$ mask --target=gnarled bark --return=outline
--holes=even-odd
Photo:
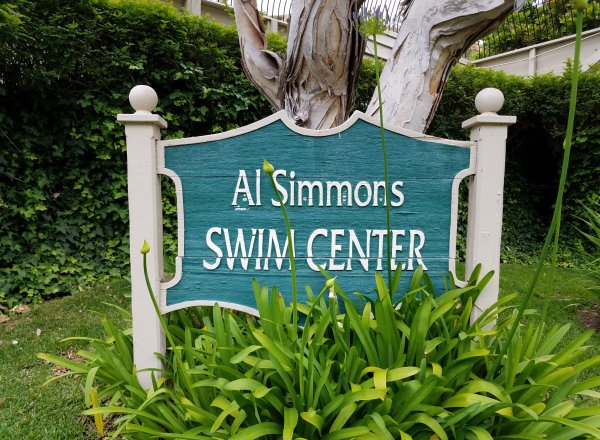
[[[242,54],[242,65],[248,77],[277,110],[284,108],[289,116],[306,128],[323,129],[339,125],[348,118],[354,100],[354,89],[364,51],[364,41],[359,34],[356,17],[364,0],[295,0],[292,6],[286,60],[267,50],[263,23],[256,7],[256,0],[233,0]],[[470,45],[495,28],[514,7],[516,0],[406,0],[403,12],[404,18],[392,54],[381,75],[384,120],[389,123],[422,132],[427,128],[437,108],[443,88],[452,66]],[[375,93],[367,110],[368,115],[376,116],[380,110]]]
[[[424,132],[430,123],[438,106],[444,86],[451,68],[463,53],[476,41],[495,28],[512,10],[515,4],[514,0],[443,0],[425,1],[421,0],[410,3],[390,57],[383,70],[381,76],[383,103],[383,114],[385,122],[420,132]],[[378,115],[379,105],[376,96],[373,96],[366,113],[372,116]]]
[[[287,57],[285,62],[276,54],[267,50],[263,22],[256,8],[256,0],[235,0],[234,7],[242,54],[242,65],[247,76],[259,90],[278,110],[284,108],[290,117],[300,125],[313,129],[330,128],[344,122],[349,116],[354,98],[354,89],[365,46],[356,26],[356,18],[363,0],[297,0],[293,3],[289,28]]]
[[[297,0],[292,5],[286,62],[285,107],[288,114],[300,125],[315,129],[330,128],[341,124],[348,118],[354,99],[354,88],[365,46],[364,41],[357,29],[357,22],[351,18],[357,16],[362,0]]]
[[[242,57],[242,65],[247,77],[278,111],[284,107],[283,93],[284,70],[284,62],[279,55],[267,49],[267,43],[263,21],[256,7],[256,0],[234,0],[234,10]]]

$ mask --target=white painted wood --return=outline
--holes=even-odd
[[[132,92],[129,99],[137,110],[135,114],[121,114],[116,117],[118,121],[124,123],[127,143],[127,160],[130,230],[130,249],[134,358],[140,382],[147,389],[152,385],[150,372],[139,371],[145,369],[159,369],[163,366],[155,353],[165,353],[165,336],[153,306],[146,284],[143,271],[143,261],[140,249],[144,240],[148,241],[151,250],[147,255],[148,272],[152,288],[157,296],[160,291],[160,282],[163,276],[162,247],[162,209],[159,177],[157,173],[156,144],[160,137],[160,129],[168,127],[166,121],[159,116],[150,113],[152,109],[141,95],[149,93],[147,89],[137,89],[139,93]]]
[[[528,74],[531,76],[535,75],[535,74],[537,70],[537,51],[535,47],[534,47],[530,49],[529,54],[529,59]]]
[[[450,229],[449,252],[449,265],[448,270],[454,278],[457,286],[463,287],[468,283],[464,280],[460,280],[456,274],[457,250],[458,219],[459,215],[458,209],[459,207],[459,197],[460,183],[466,178],[468,178],[474,175],[476,171],[475,165],[476,161],[476,146],[475,144],[471,146],[470,157],[470,164],[469,168],[456,175],[453,182],[451,198],[451,222]]]
[[[500,111],[504,104],[504,97],[503,93],[499,90],[495,88],[485,88],[478,93],[475,98],[475,106],[478,111],[483,114],[490,113],[497,114],[498,111]]]
[[[478,94],[479,108],[487,111],[464,122],[461,127],[471,129],[471,140],[477,144],[476,163],[476,174],[472,177],[469,192],[466,262],[466,274],[468,278],[477,264],[482,264],[482,275],[494,270],[494,276],[483,290],[474,306],[471,319],[476,320],[483,312],[498,300],[500,268],[500,253],[502,226],[504,176],[506,149],[506,142],[508,126],[516,122],[516,116],[501,116],[490,110],[499,109],[498,102],[498,90],[484,89],[482,97]]]
[[[283,109],[257,122],[225,132],[208,135],[193,137],[174,139],[162,140],[157,143],[160,150],[166,146],[188,145],[188,144],[208,142],[224,139],[245,134],[270,124],[278,120],[282,122],[290,129],[297,133],[316,137],[323,136],[328,136],[342,132],[354,124],[356,120],[361,119],[379,125],[379,120],[371,117],[362,112],[356,111],[342,124],[333,128],[318,130],[313,130],[296,125],[294,121],[290,119]],[[405,136],[424,141],[441,143],[469,148],[473,145],[470,141],[461,141],[444,139],[414,131],[400,127],[384,123],[385,129]]]
[[[129,100],[132,107],[136,110],[135,114],[151,114],[158,104],[158,97],[155,91],[150,87],[146,85],[137,85],[132,88],[129,94]]]
[[[421,0],[412,1],[400,30],[390,58],[383,69],[381,77],[383,100],[383,115],[386,122],[417,131],[425,131],[432,119],[438,106],[444,86],[451,68],[464,52],[476,41],[495,28],[514,7],[514,0]],[[369,116],[377,116],[379,112],[379,104],[374,94],[366,112]]]

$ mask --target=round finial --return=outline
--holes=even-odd
[[[477,109],[480,113],[497,113],[502,107],[504,103],[504,97],[503,93],[499,90],[495,88],[485,88],[478,93],[475,99],[475,105]]]
[[[131,89],[129,95],[129,99],[131,106],[135,109],[137,114],[141,113],[148,114],[152,112],[156,107],[158,103],[158,97],[154,89],[146,85],[137,85]]]

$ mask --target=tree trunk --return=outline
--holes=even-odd
[[[267,50],[264,26],[256,7],[256,0],[234,0],[234,8],[242,55],[242,65],[247,76],[277,110],[284,109],[297,124],[314,129],[325,129],[339,125],[347,119],[352,108],[355,93],[354,89],[366,44],[358,31],[357,16],[364,0],[293,0],[288,36],[288,48],[285,62],[279,55]],[[452,66],[471,44],[495,28],[514,6],[516,0],[408,0],[405,7],[405,17],[391,56],[381,75],[384,120],[389,123],[422,132],[427,128],[437,108],[443,88]],[[368,115],[375,116],[380,112],[375,93],[367,110]]]
[[[383,114],[385,122],[423,133],[431,122],[440,101],[443,89],[451,68],[459,58],[472,44],[495,28],[513,10],[514,0],[440,0],[426,1],[420,0],[412,3],[409,7],[392,51],[392,56],[387,62],[381,74],[381,81],[383,101]],[[369,116],[377,116],[379,111],[378,99],[374,94],[366,112]]]
[[[296,0],[292,6],[286,62],[280,56],[267,50],[263,24],[256,7],[256,0],[235,0],[234,9],[242,54],[242,65],[249,79],[277,110],[285,108],[288,116],[304,127],[315,129],[330,128],[341,124],[349,117],[354,98],[356,82],[365,45],[356,26],[359,8],[364,0]]]
[[[254,85],[270,102],[277,110],[281,110],[283,106],[283,85],[285,70],[283,61],[279,55],[268,50],[263,21],[256,7],[256,0],[234,0],[234,10],[242,58],[242,66],[248,78]]]
[[[351,18],[357,16],[362,0],[297,0],[292,4],[286,61],[285,102],[286,112],[300,125],[315,129],[330,128],[341,124],[349,117],[355,94],[354,86],[359,72],[365,45],[363,39],[357,29],[357,21]]]

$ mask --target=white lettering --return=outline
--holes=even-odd
[[[303,197],[304,197],[302,192],[303,188],[308,188],[308,206],[313,206],[313,193],[315,188],[318,188],[319,192],[319,202],[318,206],[323,206],[323,184],[319,181],[312,182],[308,181],[297,181],[298,197],[298,202],[297,206],[303,206]]]
[[[373,202],[373,206],[380,206],[378,205],[379,199],[379,190],[382,189],[383,191],[383,196],[381,200],[382,202],[382,206],[385,206],[386,202],[386,189],[385,191],[386,186],[384,181],[375,181],[377,182],[373,182],[374,186]]]
[[[276,188],[279,192],[280,193],[283,204],[287,203],[288,194],[286,190],[283,186],[281,186],[277,180],[277,179],[281,174],[284,178],[286,175],[286,170],[277,170],[273,173],[273,177],[275,184]],[[279,201],[274,199],[271,200],[272,205],[277,207],[281,206]]]
[[[347,270],[351,271],[352,267],[351,263],[353,258],[353,246],[358,253],[360,257],[360,263],[364,270],[364,271],[368,271],[369,264],[370,242],[370,234],[367,230],[366,239],[366,247],[367,251],[366,255],[359,241],[354,230],[352,228],[349,232],[349,253],[347,261]]]
[[[425,243],[425,235],[423,231],[419,230],[410,230],[410,242],[409,249],[408,270],[413,271],[413,258],[416,257],[417,259],[417,264],[423,267],[423,270],[426,272],[427,268],[423,262],[422,257],[420,252],[423,247]],[[419,243],[415,247],[415,239],[417,236],[419,239]]]
[[[331,207],[331,195],[333,187],[337,190],[337,202],[336,206],[341,207],[345,199],[347,202],[347,206],[352,206],[352,187],[350,183],[346,181],[341,182],[335,181],[326,181],[327,195],[326,202],[326,206]],[[343,194],[342,189],[346,190],[346,194]]]
[[[307,263],[310,268],[314,271],[319,271],[319,267],[314,263],[313,258],[313,243],[317,236],[322,236],[327,237],[328,233],[327,229],[315,229],[310,235],[308,239],[307,246]],[[327,263],[324,263],[320,266],[324,269],[327,269]]]
[[[392,230],[391,254],[391,267],[393,271],[397,268],[396,259],[398,252],[402,252],[402,244],[399,244],[397,240],[399,236],[405,237],[405,230]],[[404,269],[406,265],[402,264],[402,269]]]
[[[392,185],[391,191],[394,196],[398,197],[398,200],[394,202],[394,201],[390,202],[392,207],[397,207],[401,206],[404,202],[404,196],[402,192],[397,188],[399,187],[403,187],[403,182],[401,181],[394,181]]]
[[[261,206],[261,174],[262,174],[260,169],[256,169],[255,171],[256,191],[256,206]]]
[[[215,262],[211,264],[204,260],[203,261],[203,267],[209,270],[213,270],[219,267],[223,254],[222,250],[212,241],[212,235],[215,234],[221,235],[221,228],[213,227],[208,230],[206,236],[206,242],[208,246],[216,255]]]
[[[384,237],[388,235],[386,230],[372,230],[370,234],[374,237],[379,237],[378,244],[378,251],[377,258],[376,271],[380,271],[383,270],[382,264],[383,254],[383,249]]]
[[[288,250],[289,243],[287,235],[283,247],[282,251],[280,247],[276,229],[269,229],[269,233],[267,255],[264,261],[263,270],[268,271],[269,269],[269,260],[272,255],[272,250],[274,250],[276,255],[275,262],[278,270],[281,270],[282,263],[285,256]],[[294,230],[291,230],[292,243],[294,243]]]
[[[257,270],[261,270],[261,260],[263,256],[262,254],[263,252],[263,243],[264,229],[258,229],[258,254],[256,258],[255,265],[255,269]],[[253,235],[256,229],[253,229]]]
[[[355,187],[354,192],[354,200],[357,206],[362,207],[368,206],[370,204],[372,196],[372,191],[371,186],[369,182],[363,181],[359,181]],[[360,196],[360,187],[364,187],[366,191],[367,196],[365,201],[361,201]]]
[[[331,242],[329,266],[329,270],[333,271],[336,270],[345,270],[345,263],[339,264],[335,264],[334,260],[336,256],[336,252],[341,250],[341,245],[336,244],[336,236],[344,236],[344,229],[331,229]]]
[[[233,199],[231,205],[234,206],[238,206],[237,198],[238,200],[238,194],[245,194],[245,198],[242,200],[246,200],[250,206],[254,206],[254,202],[252,196],[249,185],[245,170],[239,170],[239,173],[234,194]]]
[[[235,259],[238,258],[238,254],[241,253],[240,262],[243,269],[247,271],[249,257],[251,256],[254,245],[256,229],[252,229],[252,236],[248,248],[246,248],[243,229],[237,228],[237,234],[238,234],[236,239],[235,248],[232,253],[231,243],[228,229],[224,229],[224,234],[227,251],[227,265],[230,270],[233,270]]]

